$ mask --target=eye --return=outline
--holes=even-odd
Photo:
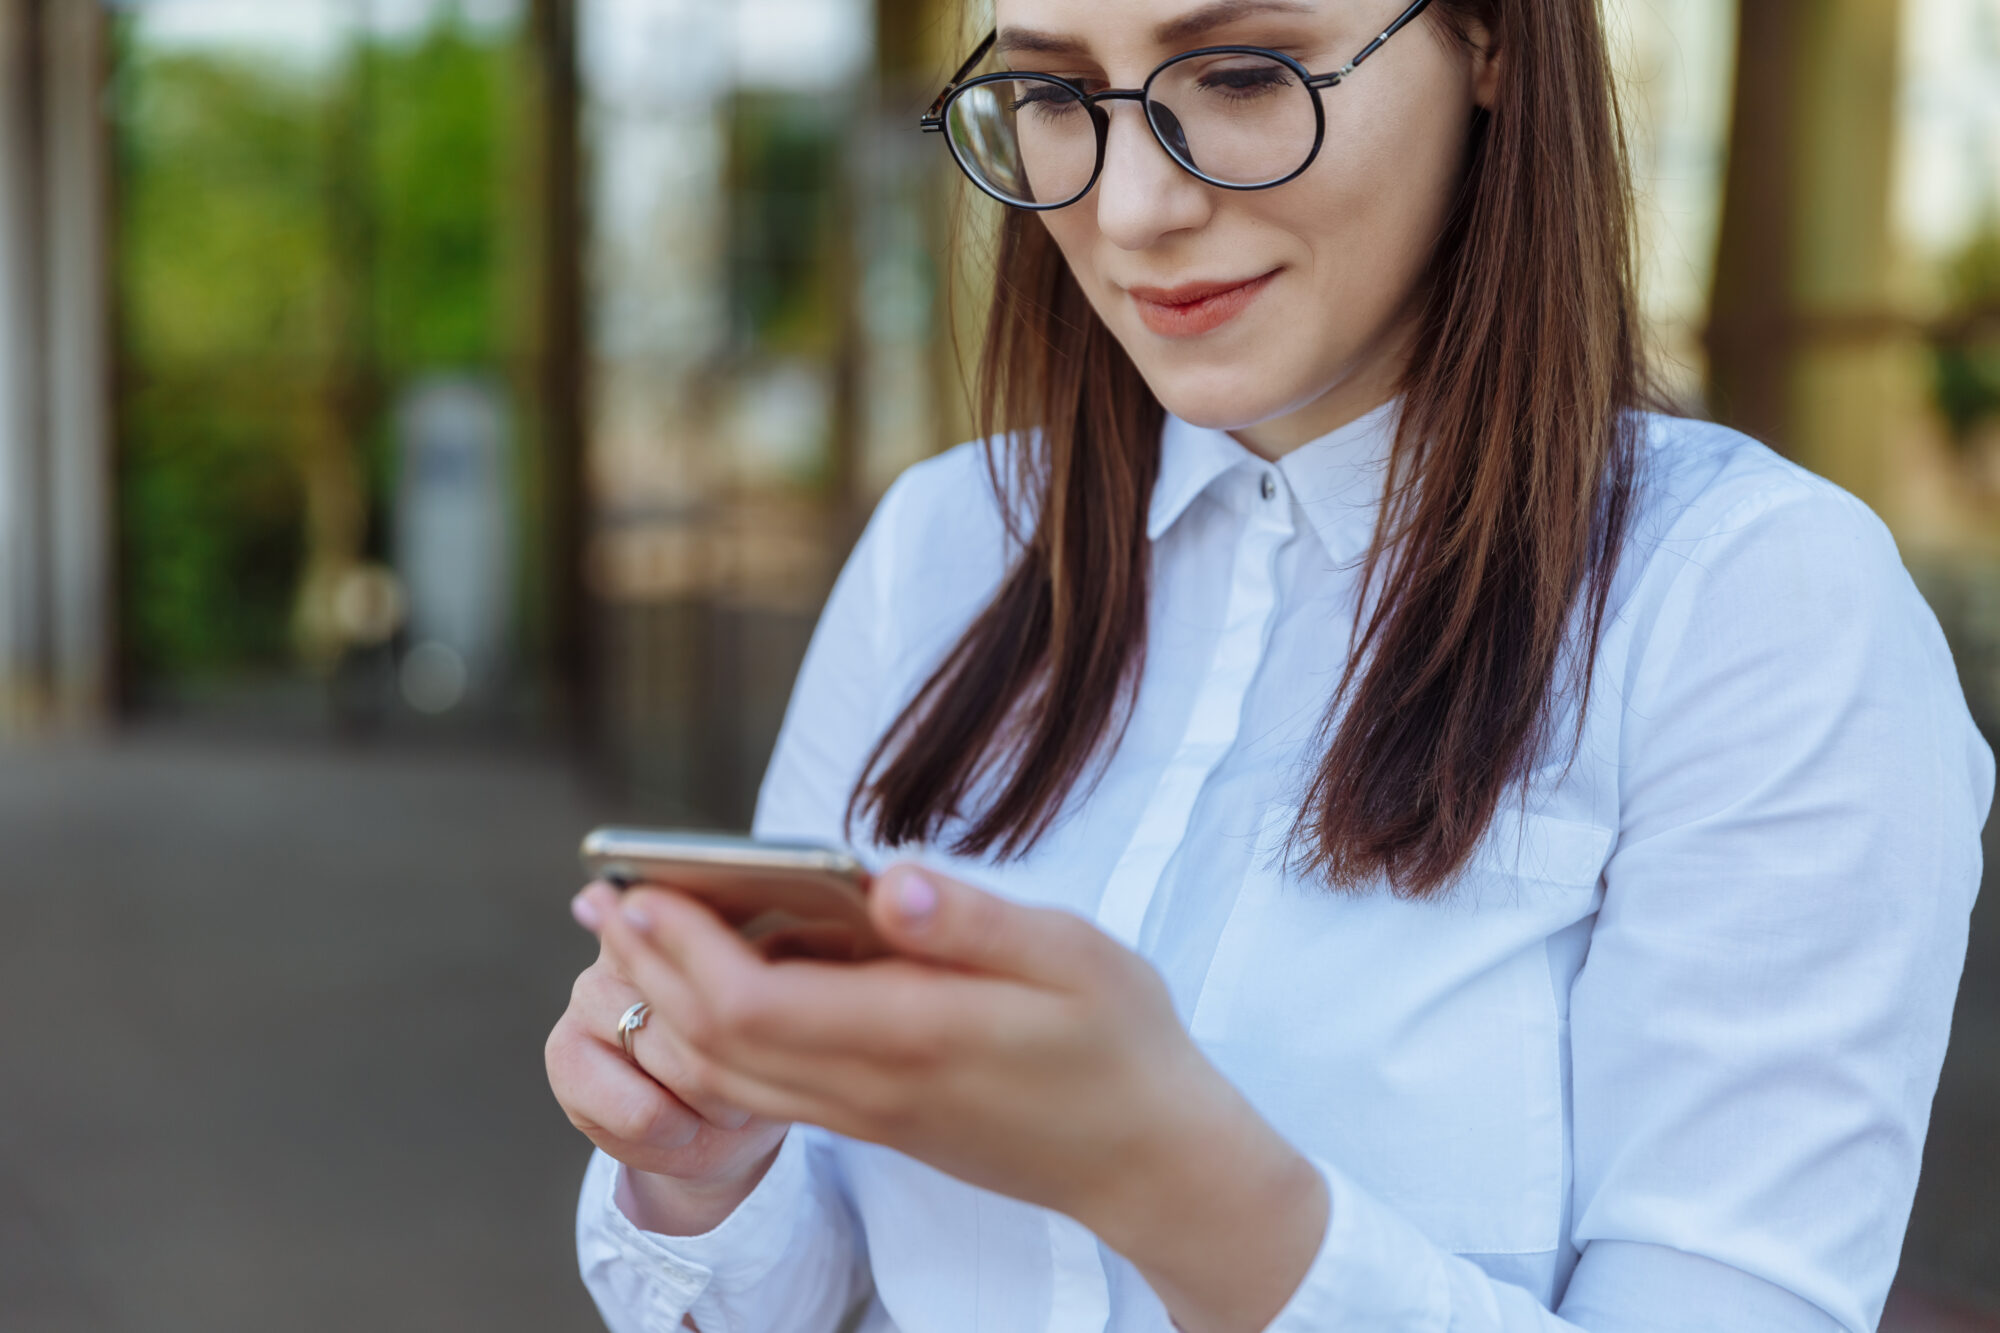
[[[1228,100],[1252,100],[1274,91],[1292,86],[1294,81],[1290,69],[1267,61],[1252,65],[1216,66],[1204,70],[1197,81],[1197,87]]]
[[[1074,94],[1058,86],[1049,84],[1030,84],[1012,101],[1010,109],[1018,114],[1025,108],[1032,108],[1033,113],[1046,118],[1063,116],[1078,109],[1080,103]]]

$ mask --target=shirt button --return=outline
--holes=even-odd
[[[1261,479],[1261,494],[1264,500],[1268,501],[1275,498],[1277,490],[1274,478],[1267,472]]]

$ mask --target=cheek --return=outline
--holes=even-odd
[[[1357,104],[1337,119],[1329,97],[1327,142],[1310,170],[1295,184],[1302,187],[1283,201],[1286,228],[1307,241],[1312,252],[1316,280],[1368,289],[1386,285],[1411,286],[1427,263],[1463,175],[1467,121],[1394,104],[1375,114]]]
[[[1142,374],[1147,373],[1149,364],[1147,350],[1128,301],[1112,284],[1110,272],[1099,272],[1100,251],[1106,244],[1096,227],[1088,199],[1082,205],[1038,214],[1030,225],[1043,225],[1063,256],[1066,266],[1096,313],[1132,355]]]
[[[1321,153],[1305,175],[1253,203],[1263,225],[1290,238],[1302,257],[1284,309],[1270,312],[1284,327],[1312,332],[1298,339],[1291,359],[1299,373],[1334,373],[1388,335],[1422,282],[1463,176],[1467,120],[1410,106],[1369,107],[1357,99],[1336,116],[1337,93],[1328,98],[1328,136]],[[1299,358],[1313,361],[1313,367],[1298,367]]]
[[[1086,292],[1094,294],[1100,284],[1096,281],[1092,265],[1097,235],[1091,220],[1090,199],[1083,203],[1067,208],[1037,214],[1030,224],[1044,227],[1063,255],[1072,272]]]

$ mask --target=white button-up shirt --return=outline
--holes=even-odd
[[[1881,523],[1856,499],[1725,428],[1647,417],[1641,501],[1613,589],[1578,751],[1551,756],[1502,806],[1462,881],[1441,901],[1333,894],[1287,873],[1277,854],[1318,751],[1313,740],[1344,662],[1394,420],[1393,403],[1270,463],[1220,432],[1168,418],[1148,525],[1154,561],[1145,673],[1131,722],[1100,780],[1023,861],[999,865],[925,851],[919,859],[1014,898],[1082,913],[1158,967],[1195,1042],[1326,1178],[1332,1212],[1317,1258],[1269,1333],[1874,1329],[1897,1264],[1964,953],[1994,765],[1967,712],[1947,647]],[[862,1329],[916,1333],[1169,1333],[1167,1312],[1132,1266],[1069,1218],[965,1184],[892,1151],[797,1126],[750,1198],[712,1233],[684,1239],[640,1232],[614,1202],[618,1164],[596,1153],[586,1174],[576,1230],[584,1280],[615,1333],[676,1329],[688,1312],[705,1333],[831,1333],[862,1302]],[[758,834],[839,841],[848,794],[869,747],[998,585],[1012,552],[975,445],[912,467],[886,495],[832,593],[802,669],[756,811]]]

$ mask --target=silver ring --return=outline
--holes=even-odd
[[[633,1034],[645,1025],[651,1007],[649,1003],[642,1000],[629,1007],[618,1020],[617,1028],[624,1051],[628,1058],[634,1058],[633,1045]]]

